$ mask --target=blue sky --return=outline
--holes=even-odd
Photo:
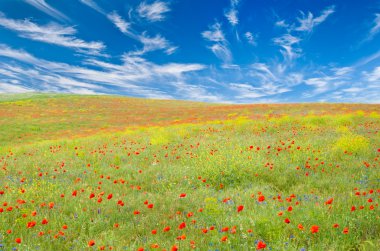
[[[153,98],[194,100],[212,102],[242,103],[293,102],[355,102],[380,103],[380,0],[366,0],[315,1],[309,0],[288,1],[276,0],[185,0],[153,1],[119,0],[0,0],[0,93],[36,92],[55,92],[88,94],[101,93]]]

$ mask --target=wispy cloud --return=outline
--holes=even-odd
[[[280,51],[284,58],[287,62],[291,62],[295,59],[299,57],[302,51],[300,48],[296,48],[293,46],[297,44],[302,40],[298,37],[294,36],[290,34],[285,34],[285,35],[273,39],[274,43],[282,48]]]
[[[47,25],[39,25],[28,20],[20,20],[10,19],[4,16],[4,14],[0,12],[0,26],[1,26],[7,29],[15,31],[21,37],[37,41],[56,45],[73,49],[79,52],[93,54],[99,54],[106,46],[101,42],[87,42],[74,36],[77,31],[73,27],[67,26],[63,26],[56,23],[51,23]]]
[[[147,52],[158,50],[164,50],[166,54],[171,55],[169,54],[173,54],[176,51],[177,47],[171,45],[171,43],[166,39],[159,34],[153,37],[148,36],[146,32],[141,33],[143,34],[137,36],[138,39],[144,46],[142,50],[137,52],[137,54],[143,54]]]
[[[239,23],[238,12],[237,8],[240,1],[241,0],[231,0],[230,3],[230,7],[226,12],[225,10],[225,14],[224,14],[228,21],[233,27],[237,25]]]
[[[31,5],[50,16],[61,21],[69,21],[70,19],[59,11],[54,8],[48,4],[47,4],[45,0],[25,0],[25,2]]]
[[[376,67],[372,72],[368,73],[366,73],[364,74],[366,78],[369,82],[377,82],[380,88],[380,66],[378,67]]]
[[[248,31],[248,33],[247,31],[244,35],[247,40],[248,43],[253,46],[257,46],[257,36],[256,36],[252,33]]]
[[[140,17],[146,19],[151,22],[163,21],[165,18],[165,14],[170,11],[170,9],[168,3],[163,1],[156,1],[150,4],[144,1],[137,7],[137,11]]]
[[[310,12],[309,11],[307,15],[301,11],[302,17],[298,18],[297,19],[299,23],[299,26],[298,26],[293,29],[297,31],[312,32],[313,28],[325,21],[331,14],[335,12],[335,6],[330,6],[323,10],[320,16],[316,17]]]
[[[0,82],[0,93],[21,93],[30,92],[34,91],[34,90],[27,88],[23,86],[19,85],[16,83],[15,82],[11,83],[6,83]]]
[[[229,64],[232,60],[232,55],[230,50],[228,46],[228,41],[227,41],[223,32],[221,28],[221,24],[217,22],[215,24],[211,26],[209,30],[202,32],[202,35],[204,39],[213,43],[212,45],[208,47],[215,55],[217,57],[223,61],[224,63]]]
[[[100,7],[99,6],[97,3],[92,0],[80,0],[80,2],[84,4],[98,12],[104,15],[106,15],[105,11]]]
[[[122,58],[122,64],[115,64],[94,59],[89,59],[83,62],[90,67],[78,66],[62,63],[49,61],[37,58],[27,52],[13,49],[5,45],[0,45],[0,57],[12,58],[18,62],[15,66],[12,62],[0,64],[0,69],[9,76],[9,79],[15,79],[35,90],[80,93],[109,93],[120,92],[131,95],[155,98],[168,98],[173,97],[161,89],[171,83],[178,81],[184,81],[188,73],[205,69],[205,66],[200,64],[182,64],[178,63],[156,64],[138,56],[132,56],[125,54]]]
[[[380,30],[380,13],[376,13],[378,14],[375,14],[375,18],[373,22],[373,26],[370,31],[369,35],[370,39],[374,37]]]
[[[131,30],[130,32],[131,24],[131,23],[126,21],[119,15],[118,15],[116,11],[113,12],[107,15],[107,17],[122,33],[126,34],[131,35]]]

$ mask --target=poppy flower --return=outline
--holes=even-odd
[[[27,228],[31,228],[35,226],[36,224],[36,222],[34,221],[29,222],[27,224]]]
[[[178,229],[182,229],[186,227],[186,223],[184,222],[183,222],[179,225]]]
[[[88,240],[88,246],[90,247],[95,245],[95,241],[94,240],[90,240],[89,242]]]
[[[244,206],[243,205],[239,205],[237,208],[237,212],[241,212],[244,208]]]
[[[171,248],[171,251],[178,251],[178,247],[175,245],[174,244]]]
[[[311,230],[310,228],[311,233],[313,233],[313,234],[318,232],[319,230],[319,226],[315,225],[311,226]]]
[[[178,196],[181,198],[184,198],[188,195],[186,193],[182,193]]]
[[[20,244],[22,242],[21,238],[16,238],[15,241],[16,243]]]
[[[344,235],[345,234],[348,234],[349,232],[349,228],[347,227],[346,226],[343,230]]]
[[[257,244],[256,248],[257,250],[264,249],[265,249],[267,245],[263,242],[261,241],[260,240]]]
[[[291,221],[287,218],[283,221],[287,224],[291,223],[289,222]]]
[[[333,200],[333,198],[328,199],[325,203],[325,205],[329,205],[332,204]]]
[[[48,223],[48,220],[44,218],[41,223],[42,224],[44,225]]]
[[[228,237],[227,236],[223,236],[221,239],[222,242],[228,241],[227,240]]]
[[[260,195],[258,198],[258,202],[262,202],[265,201],[265,196],[264,195]]]

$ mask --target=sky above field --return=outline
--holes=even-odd
[[[293,1],[271,0],[175,0],[164,1],[107,0],[0,0],[0,93],[39,92],[58,92],[88,94],[96,93],[113,94],[152,98],[197,100],[211,102],[254,103],[279,102],[359,102],[380,103],[380,0],[361,0],[319,1],[305,0]]]

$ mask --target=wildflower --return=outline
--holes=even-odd
[[[257,250],[264,249],[265,249],[267,245],[263,242],[261,241],[260,240],[257,244],[256,248]]]
[[[315,225],[311,226],[311,230],[310,228],[311,233],[313,233],[313,234],[318,232],[319,230],[319,226]]]

